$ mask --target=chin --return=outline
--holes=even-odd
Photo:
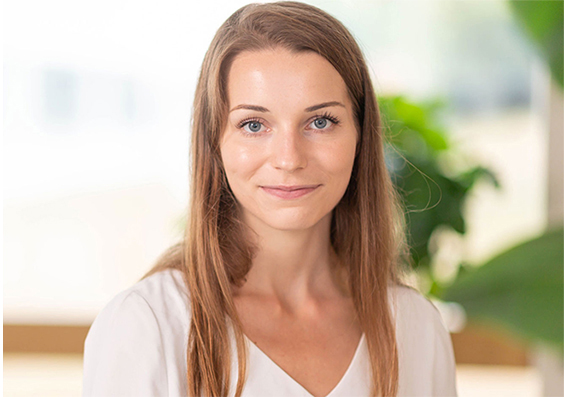
[[[277,230],[286,231],[291,231],[306,230],[312,227],[315,223],[294,222],[288,221],[282,221],[280,222],[274,223],[270,222],[268,225],[272,228]]]
[[[272,228],[278,230],[293,231],[310,229],[320,222],[327,214],[318,214],[311,212],[305,213],[301,211],[296,213],[283,213],[283,210],[282,213],[276,214],[270,214],[270,216],[260,220]]]

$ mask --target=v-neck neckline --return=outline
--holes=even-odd
[[[252,341],[243,333],[244,337],[252,349],[253,349],[275,368],[293,384],[303,391],[309,397],[314,397],[312,393],[309,391],[282,368]],[[323,397],[336,397],[338,396],[333,396],[346,380],[358,360],[365,338],[365,334],[362,333],[354,354],[345,372],[338,382],[328,394]]]

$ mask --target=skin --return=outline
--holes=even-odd
[[[333,389],[345,373],[357,348],[362,332],[355,316],[352,301],[340,287],[332,271],[336,256],[330,245],[330,227],[332,211],[344,194],[351,176],[358,136],[355,126],[352,106],[344,81],[334,67],[324,58],[313,52],[292,53],[284,48],[241,53],[234,60],[228,74],[228,97],[230,113],[219,144],[228,182],[239,204],[243,221],[256,233],[252,237],[259,248],[243,287],[233,287],[233,296],[246,335],[281,368],[315,396],[325,396]],[[261,185],[321,185],[311,193],[293,200],[285,200],[269,195]],[[307,108],[330,102],[329,106],[312,111]],[[247,105],[260,106],[263,110],[249,109]],[[329,122],[326,113],[339,122]]]

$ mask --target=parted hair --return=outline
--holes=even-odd
[[[404,285],[407,268],[401,258],[407,251],[404,235],[404,219],[399,197],[393,186],[384,161],[384,135],[374,89],[363,53],[352,35],[342,23],[327,13],[313,6],[292,1],[246,5],[231,15],[218,30],[204,58],[194,98],[192,124],[191,161],[191,193],[184,241],[169,249],[143,278],[162,270],[173,268],[181,270],[189,293],[191,317],[187,349],[187,392],[189,397],[229,395],[231,361],[237,359],[239,369],[235,392],[236,397],[242,393],[247,373],[247,352],[242,327],[236,311],[232,294],[232,285],[239,285],[251,267],[256,247],[246,238],[248,230],[240,219],[236,200],[227,181],[220,153],[219,143],[228,115],[227,77],[232,61],[242,52],[281,48],[297,53],[312,51],[324,57],[339,73],[346,85],[353,107],[359,138],[350,182],[342,198],[333,210],[330,234],[331,245],[338,257],[339,274],[351,297],[367,343],[371,366],[373,396],[396,396],[398,389],[398,349],[387,290],[395,285]],[[230,331],[236,342],[236,357],[232,357]]]

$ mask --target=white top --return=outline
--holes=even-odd
[[[152,275],[114,297],[97,316],[88,333],[84,348],[84,363],[83,396],[109,397],[118,396],[175,396],[186,396],[186,355],[190,316],[187,292],[180,271],[170,269]],[[399,353],[399,396],[456,396],[456,368],[450,336],[436,307],[422,295],[409,288],[395,286],[389,290],[395,322]],[[249,350],[248,378],[243,391],[243,397],[285,396],[313,397],[310,393],[279,367],[253,343],[246,338]],[[370,378],[367,346],[363,335],[346,373],[327,397],[369,397]],[[234,395],[237,373],[237,360],[232,365],[230,396]],[[232,350],[235,344],[232,338]]]

